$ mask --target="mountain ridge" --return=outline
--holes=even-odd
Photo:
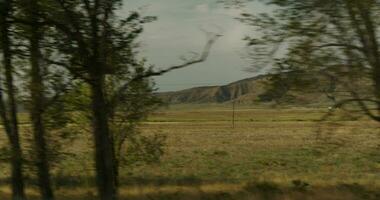
[[[225,85],[215,86],[205,86],[195,87],[178,91],[162,92],[158,93],[158,95],[163,101],[171,104],[194,103],[224,103],[233,100],[237,99],[248,94],[254,94],[258,92],[258,88],[262,88],[263,86],[261,82],[269,76],[267,75],[259,75],[250,78],[246,78],[241,80],[235,81]],[[257,86],[260,85],[260,87]]]
[[[169,104],[201,104],[214,103],[221,104],[233,101],[240,104],[279,104],[303,106],[314,105],[333,105],[331,96],[334,96],[334,101],[346,98],[350,93],[346,91],[343,85],[338,83],[331,85],[331,76],[326,76],[326,71],[323,73],[305,73],[298,75],[293,72],[286,72],[282,74],[271,74],[259,75],[249,78],[242,79],[225,85],[217,86],[207,86],[195,87],[179,91],[163,92],[157,94],[163,101]],[[371,94],[371,85],[370,81],[366,80],[360,83],[357,90],[365,92],[363,94],[367,96]],[[280,87],[273,89],[273,80],[282,75],[286,75],[287,81],[279,82]],[[333,85],[334,91],[325,92],[331,90]],[[288,82],[293,85],[288,86]]]

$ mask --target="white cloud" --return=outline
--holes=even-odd
[[[200,5],[196,5],[195,8],[195,9],[197,12],[206,13],[210,12],[210,8],[208,4],[198,4]]]
[[[226,9],[222,6],[214,3],[211,3],[217,0],[138,0],[124,0],[129,3],[123,12],[143,6],[146,6],[145,14],[158,16],[158,21],[146,25],[145,30],[140,40],[143,46],[141,47],[142,55],[147,57],[150,63],[154,64],[158,67],[164,67],[183,62],[178,57],[184,55],[191,51],[199,52],[202,48],[207,39],[201,29],[214,32],[221,32],[224,36],[217,41],[207,61],[201,64],[180,70],[174,71],[156,79],[158,85],[162,91],[170,90],[183,89],[191,86],[181,85],[177,85],[185,82],[192,83],[227,83],[252,75],[242,71],[246,67],[246,63],[241,58],[240,52],[243,51],[245,43],[241,40],[245,34],[250,33],[249,28],[234,18],[240,15],[241,10]],[[171,87],[165,85],[165,83],[170,83],[176,85]]]

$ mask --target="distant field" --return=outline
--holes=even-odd
[[[160,164],[135,166],[121,171],[123,188],[120,195],[132,199],[327,199],[379,199],[380,181],[380,124],[341,112],[335,115],[327,121],[320,122],[321,117],[327,113],[327,109],[296,108],[280,109],[254,109],[247,107],[238,107],[235,113],[235,127],[233,128],[231,106],[176,106],[160,110],[154,114],[141,127],[142,132],[146,135],[156,133],[165,134],[167,138],[164,156]],[[57,186],[61,186],[58,191],[59,199],[90,199],[93,194],[93,179],[89,178],[93,175],[89,136],[81,136],[83,140],[78,139],[70,144],[69,152],[76,154],[75,158],[63,161],[54,171]],[[4,178],[8,175],[6,165],[1,165],[4,170],[0,171],[0,176]],[[4,186],[0,194],[6,196],[9,190]],[[68,180],[62,181],[65,176]]]

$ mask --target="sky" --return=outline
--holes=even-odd
[[[163,68],[182,63],[180,57],[186,55],[191,55],[190,52],[201,52],[208,39],[202,30],[217,32],[221,32],[223,36],[217,42],[213,47],[209,57],[205,62],[182,69],[173,71],[155,79],[159,91],[173,91],[200,86],[219,85],[227,84],[241,79],[251,77],[255,75],[251,73],[244,71],[249,65],[243,58],[245,42],[242,39],[248,34],[253,34],[251,28],[234,19],[243,11],[235,9],[227,9],[222,5],[217,3],[217,0],[124,0],[124,8],[121,15],[127,15],[132,10],[142,9],[143,14],[158,17],[157,21],[147,24],[144,32],[141,38],[141,55],[147,58],[149,64],[153,64],[158,68]],[[246,7],[252,12],[260,12],[266,9],[263,5],[256,4]]]

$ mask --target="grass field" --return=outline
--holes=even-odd
[[[167,136],[164,155],[160,163],[149,165],[139,165],[121,170],[122,181],[121,197],[128,199],[298,199],[348,199],[380,199],[380,125],[365,118],[359,118],[340,113],[323,122],[318,121],[328,111],[323,109],[302,108],[286,109],[254,109],[247,107],[237,109],[235,115],[235,127],[232,126],[232,112],[229,107],[217,106],[178,106],[161,110],[154,114],[141,127],[143,134],[161,133]],[[94,194],[93,181],[93,170],[90,150],[91,140],[81,138],[71,143],[70,150],[77,157],[63,161],[54,171],[58,199],[93,199]],[[0,191],[0,199],[9,199],[9,189],[4,185]],[[1,164],[0,177],[4,178],[8,175],[7,165]],[[37,198],[32,185],[29,191],[31,199]],[[59,178],[65,177],[64,182]]]

